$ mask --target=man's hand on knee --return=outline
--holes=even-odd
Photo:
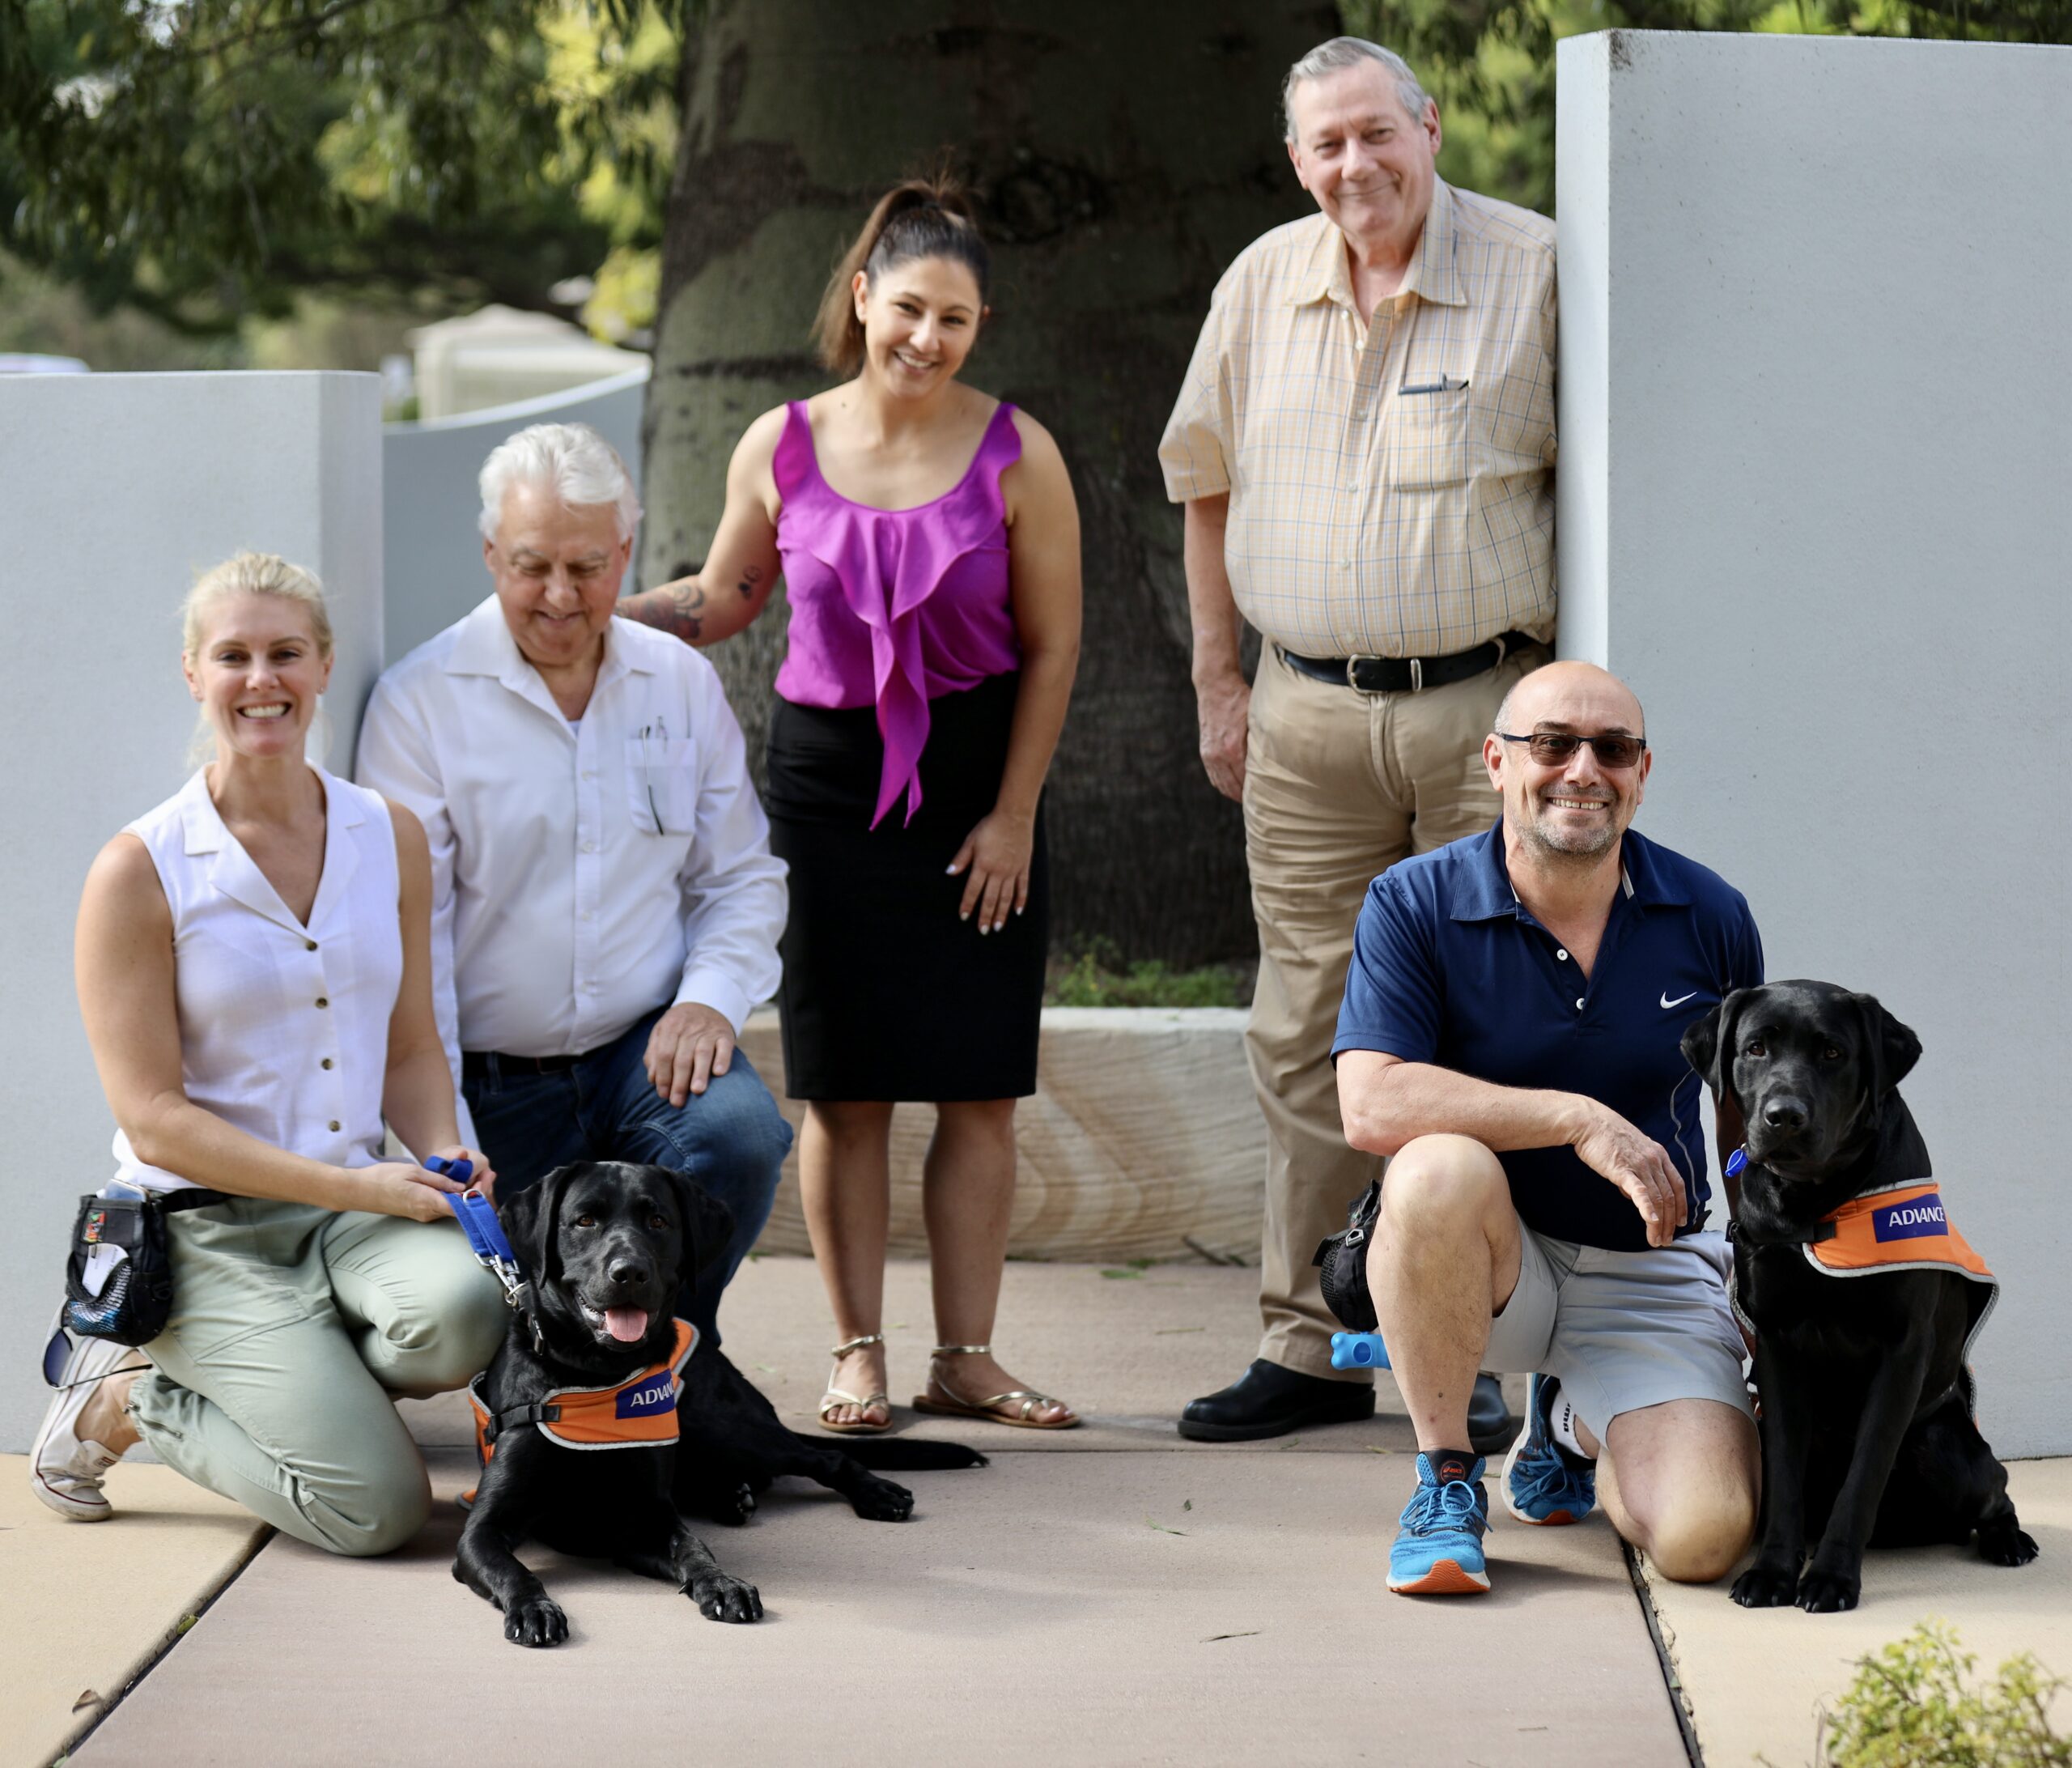
[[[712,1078],[727,1073],[736,1045],[731,1022],[715,1009],[693,1001],[674,1005],[655,1023],[643,1059],[646,1071],[657,1093],[680,1108],[689,1096],[703,1094]]]
[[[1669,1246],[1687,1213],[1685,1188],[1682,1177],[1662,1146],[1610,1108],[1577,1094],[1577,1104],[1587,1107],[1581,1125],[1571,1137],[1571,1145],[1581,1160],[1622,1191],[1642,1217],[1650,1247]]]

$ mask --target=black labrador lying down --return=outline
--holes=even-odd
[[[527,1276],[519,1310],[492,1364],[471,1389],[486,1460],[456,1552],[453,1575],[504,1613],[506,1638],[526,1646],[557,1645],[567,1637],[567,1617],[514,1550],[529,1538],[571,1555],[602,1558],[678,1587],[712,1621],[753,1622],[764,1612],[756,1587],[723,1571],[686,1519],[695,1513],[740,1524],[777,1476],[803,1475],[838,1491],[864,1519],[901,1521],[912,1515],[912,1494],[868,1469],[983,1466],[985,1457],[960,1444],[881,1441],[848,1454],[796,1435],[724,1355],[669,1315],[679,1286],[726,1245],[730,1213],[692,1180],[665,1167],[587,1162],[560,1168],[500,1206],[500,1221]]]
[[[1919,1130],[1896,1088],[1921,1055],[1919,1039],[1872,997],[1821,982],[1792,981],[1734,992],[1684,1034],[1683,1050],[1699,1073],[1739,1107],[1747,1137],[1733,1226],[1736,1303],[1754,1328],[1763,1462],[1762,1517],[1755,1562],[1731,1588],[1743,1607],[1796,1605],[1820,1613],[1857,1605],[1865,1546],[1976,1542],[1980,1556],[1997,1565],[2023,1565],[2038,1553],[2007,1495],[2006,1473],[1977,1430],[1967,1352],[1998,1291],[1983,1263],[1949,1224]]]

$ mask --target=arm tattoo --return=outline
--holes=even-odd
[[[752,597],[763,574],[760,567],[750,566],[743,572],[743,580],[737,585],[739,593],[745,600]]]
[[[671,589],[669,593],[674,614],[672,628],[680,638],[694,642],[702,635],[703,619],[700,611],[707,601],[707,593],[702,585],[694,581],[686,588]]]

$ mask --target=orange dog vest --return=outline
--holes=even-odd
[[[674,1320],[675,1341],[670,1360],[649,1366],[618,1384],[598,1388],[564,1388],[552,1391],[537,1405],[522,1409],[524,1417],[556,1444],[580,1451],[652,1447],[675,1443],[679,1436],[676,1404],[682,1386],[681,1373],[698,1340],[697,1328],[681,1319]],[[486,1466],[499,1431],[492,1428],[494,1417],[481,1392],[486,1371],[470,1383],[468,1396],[475,1417],[478,1461]],[[520,1420],[506,1420],[504,1429]]]
[[[1804,1256],[1812,1269],[1830,1277],[1849,1277],[1909,1269],[1942,1269],[1969,1279],[1969,1321],[1964,1354],[1968,1362],[1973,1342],[1998,1299],[1998,1281],[1949,1219],[1935,1183],[1931,1180],[1904,1184],[1850,1199],[1824,1219],[1833,1229],[1830,1236],[1803,1245]]]

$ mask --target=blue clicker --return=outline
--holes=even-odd
[[[1337,1332],[1332,1334],[1331,1362],[1334,1369],[1386,1368],[1391,1367],[1384,1341],[1378,1332]]]

